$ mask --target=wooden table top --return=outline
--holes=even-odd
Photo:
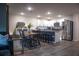
[[[21,40],[23,38],[12,38],[12,40]]]
[[[34,35],[38,33],[36,33],[30,32],[32,33],[27,33],[27,35]]]
[[[30,36],[35,35],[38,33],[34,33],[32,32],[30,33],[26,33],[26,36]],[[16,39],[16,37],[12,37],[12,40],[21,40],[22,38],[21,37],[17,37]]]

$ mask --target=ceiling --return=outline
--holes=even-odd
[[[10,15],[20,15],[21,11],[22,12],[24,13],[23,17],[24,16],[28,18],[35,18],[38,16],[36,15],[41,15],[41,18],[51,17],[53,19],[60,18],[56,16],[58,15],[62,15],[62,17],[72,16],[73,14],[78,13],[79,13],[79,4],[75,3],[76,4],[69,3],[71,4],[65,3],[61,3],[63,4],[57,3],[31,3],[33,4],[29,3],[17,3],[15,4],[8,4],[9,6],[9,11]],[[27,8],[29,6],[30,6],[34,9],[32,11],[28,11]],[[52,13],[49,15],[45,14],[49,11]]]

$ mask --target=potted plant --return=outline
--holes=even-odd
[[[32,24],[30,22],[27,27],[28,27],[29,31],[29,34],[31,30],[30,30],[32,26]]]

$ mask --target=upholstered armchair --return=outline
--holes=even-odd
[[[8,38],[4,37],[5,38],[1,37],[3,38],[0,38],[0,56],[9,56],[14,55],[13,52],[13,40],[10,38]]]

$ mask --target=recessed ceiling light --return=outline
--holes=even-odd
[[[58,15],[58,17],[62,17],[62,15]]]
[[[28,11],[32,11],[32,7],[27,7]]]
[[[52,13],[48,11],[47,14],[50,15]]]
[[[24,15],[23,11],[22,13],[21,11],[20,15]]]

